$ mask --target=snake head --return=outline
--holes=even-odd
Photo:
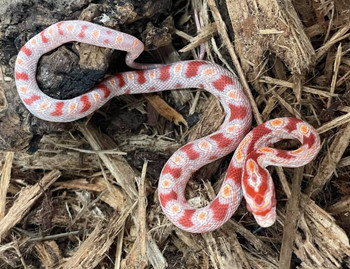
[[[269,227],[275,222],[276,218],[276,206],[275,191],[272,179],[269,173],[266,168],[262,166],[259,162],[258,154],[252,153],[248,155],[244,166],[242,182],[243,195],[245,198],[247,204],[247,208],[254,216],[258,224],[262,227]]]

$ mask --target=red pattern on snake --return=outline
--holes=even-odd
[[[180,87],[189,88],[203,88],[218,97],[227,115],[218,132],[189,143],[174,153],[164,167],[159,180],[159,197],[161,206],[167,216],[175,225],[184,230],[195,233],[211,231],[223,225],[233,214],[240,203],[243,194],[247,202],[247,206],[261,226],[266,227],[272,225],[276,217],[274,188],[271,177],[265,167],[269,165],[292,167],[302,166],[309,162],[317,155],[320,145],[320,139],[313,127],[303,121],[292,118],[278,118],[258,126],[246,135],[251,126],[251,108],[240,84],[232,73],[217,65],[206,61],[185,61],[163,66],[138,64],[134,61],[142,52],[144,48],[142,42],[130,35],[84,21],[63,21],[49,27],[28,41],[19,52],[15,67],[16,84],[20,98],[31,113],[44,120],[58,122],[67,122],[77,120],[95,111],[113,97],[124,94],[134,94],[175,89]],[[36,68],[39,57],[64,43],[74,41],[126,51],[126,63],[132,68],[148,70],[121,73],[108,78],[83,95],[67,100],[56,100],[44,94],[39,88],[36,81]],[[187,182],[195,170],[231,152],[237,148],[227,171],[225,178],[217,196],[207,207],[195,208],[187,203],[184,193]],[[297,150],[287,151],[271,148],[271,144],[286,138],[298,139],[302,144]]]

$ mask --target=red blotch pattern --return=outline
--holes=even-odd
[[[289,151],[277,149],[274,151],[276,152],[276,156],[281,158],[288,159],[294,158],[294,156],[289,154]]]
[[[307,146],[310,148],[315,144],[316,138],[314,134],[315,133],[309,133],[311,134],[307,137],[308,136],[303,136],[303,144],[309,145]]]
[[[23,100],[25,104],[30,105],[34,102],[40,99],[40,96],[36,95],[32,95],[31,97],[24,99]]]
[[[26,47],[26,45],[24,45],[21,49],[22,52],[26,54],[25,55],[29,57],[30,55],[31,57],[32,51]]]
[[[185,152],[187,156],[190,160],[196,160],[200,156],[199,152],[195,151],[193,147],[193,144],[188,144],[184,146],[181,149],[181,151]]]
[[[225,148],[231,144],[232,141],[233,140],[226,137],[221,133],[216,133],[218,134],[211,135],[210,138],[214,140],[214,142],[215,140],[218,146],[218,148]]]
[[[174,200],[177,200],[178,196],[176,192],[172,190],[170,193],[161,193],[159,196],[161,205],[164,207],[166,206],[167,202]]]
[[[213,218],[217,221],[223,221],[226,215],[228,208],[228,204],[221,204],[219,200],[219,198],[217,198],[213,200],[213,201],[209,206],[209,207],[213,212]]]
[[[97,87],[102,90],[104,94],[104,98],[108,98],[108,96],[109,96],[111,92],[107,86],[104,84],[102,83]]]
[[[195,209],[186,209],[184,210],[184,214],[179,220],[179,224],[180,224],[185,227],[192,227],[193,225],[193,223],[191,219],[194,213],[195,213]]]
[[[234,85],[234,82],[232,78],[226,75],[221,75],[218,79],[212,82],[212,84],[217,90],[222,91],[223,91],[226,86],[229,85]]]
[[[84,38],[85,36],[85,30],[89,27],[86,25],[82,25],[81,28],[81,30],[78,36],[81,38]]]
[[[57,26],[59,35],[63,35],[64,33],[62,29],[61,28],[61,27],[64,22],[61,22],[57,23]]]
[[[16,80],[24,80],[24,81],[28,80],[28,76],[25,72],[19,73],[21,72],[15,72],[15,76]]]
[[[240,120],[244,119],[247,115],[247,111],[246,107],[233,104],[229,104],[229,108],[231,112],[230,115],[229,121],[233,121],[235,119],[240,119]]]
[[[50,114],[53,116],[61,116],[62,114],[62,110],[64,106],[64,102],[59,102],[55,103],[55,110]]]
[[[164,81],[165,81],[169,80],[170,76],[170,67],[172,66],[168,65],[166,66],[164,66],[159,69],[160,74],[159,79],[159,80]]]
[[[122,74],[118,74],[114,76],[117,78],[120,89],[121,88],[126,85],[124,78]]]
[[[242,169],[241,167],[236,167],[232,165],[232,163],[231,162],[226,173],[226,179],[232,179],[236,184],[240,185],[241,181]]]
[[[292,119],[294,120],[288,120],[288,122],[286,126],[284,126],[284,129],[288,131],[289,132],[290,132],[294,131],[297,127],[297,125],[296,127],[297,123],[301,122],[301,121],[297,119]]]
[[[48,43],[49,41],[49,40],[46,36],[45,38],[44,32],[43,30],[40,34],[41,39],[43,43]]]
[[[261,124],[263,125],[260,125],[255,128],[255,132],[253,133],[254,135],[252,140],[255,140],[272,132],[271,131],[269,128],[267,128],[265,124]]]
[[[146,82],[145,73],[144,71],[138,71],[137,73],[138,77],[137,79],[138,83],[142,85],[143,84]]]
[[[182,170],[180,169],[182,168],[173,168],[168,164],[167,163],[163,169],[162,173],[163,175],[168,174],[172,175],[173,177],[173,178],[177,179],[181,177]]]
[[[188,78],[194,77],[194,76],[198,75],[198,73],[199,67],[206,64],[205,62],[196,61],[192,61],[187,64],[187,67],[185,75]]]
[[[89,99],[89,96],[85,95],[84,95],[80,97],[80,100],[83,104],[83,106],[80,112],[82,113],[87,111],[91,106],[91,103]]]

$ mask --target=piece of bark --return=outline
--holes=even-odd
[[[174,23],[172,17],[168,17],[161,25],[161,27],[155,27],[152,23],[148,23],[147,26],[145,30],[141,35],[146,50],[154,50],[160,47],[162,47],[170,44],[172,40],[172,34],[174,31]]]
[[[261,72],[260,67],[265,51],[269,50],[275,52],[293,73],[300,74],[309,69],[314,64],[315,58],[315,52],[296,13],[291,1],[272,1],[258,0],[254,3],[249,1],[237,2],[229,0],[227,3],[228,12],[232,23],[231,26],[235,34],[235,46],[242,62],[242,67],[249,77],[253,79]]]
[[[48,189],[52,183],[53,183],[60,177],[61,173],[57,170],[53,170],[53,171],[44,176],[38,183],[32,186],[23,189],[13,205],[7,213],[4,218],[0,220],[0,241],[3,239],[7,232],[19,222],[30,209],[31,207],[44,191]]]
[[[303,232],[297,233],[294,248],[294,252],[298,258],[302,261],[302,265],[311,268],[340,268],[342,263],[347,261],[346,257],[350,257],[350,248],[349,239],[342,229],[337,225],[333,217],[332,217],[326,212],[314,203],[314,202],[304,195],[301,195],[300,205],[304,210],[304,215],[299,223],[299,228]]]
[[[286,214],[284,225],[283,237],[282,242],[279,263],[280,268],[290,268],[290,265],[295,237],[297,226],[300,214],[299,199],[300,201],[300,191],[302,176],[303,168],[298,168],[295,172],[293,179],[292,186],[292,192],[287,203]]]
[[[1,172],[0,187],[0,220],[4,218],[5,214],[7,193],[10,181],[11,175],[11,169],[12,169],[14,153],[9,151],[6,155],[4,164]]]
[[[157,111],[157,112],[168,120],[174,122],[177,126],[181,123],[187,126],[187,123],[183,116],[167,104],[160,96],[156,95],[145,95],[145,97],[152,105]]]
[[[329,151],[324,157],[321,163],[318,171],[314,178],[310,181],[306,193],[314,197],[321,191],[324,186],[331,178],[335,170],[337,165],[344,153],[348,146],[350,142],[350,124],[348,121],[343,127],[337,134],[334,140],[330,146]]]
[[[61,264],[56,267],[58,269],[83,268],[92,268],[96,267],[99,263],[105,256],[105,254],[114,242],[114,240],[119,233],[122,227],[124,226],[126,219],[131,213],[136,203],[134,205],[127,209],[123,211],[121,215],[117,214],[114,214],[109,221],[107,227],[103,227],[102,223],[96,223],[95,229],[92,232],[88,237],[79,247],[73,255],[73,256],[65,260],[61,260]]]

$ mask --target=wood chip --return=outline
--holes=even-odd
[[[13,152],[8,152],[6,155],[4,164],[2,168],[1,174],[0,185],[0,220],[2,220],[3,219],[5,215],[6,203],[7,191],[8,189],[11,176],[11,172],[14,154]]]
[[[180,113],[179,113],[171,107],[158,95],[145,95],[145,97],[152,105],[157,111],[158,113],[170,121],[173,121],[177,126],[181,123],[185,125],[186,126],[188,126],[186,121]]]
[[[4,218],[0,220],[0,241],[3,239],[7,232],[17,224],[24,216],[28,212],[35,202],[41,195],[43,193],[62,175],[58,170],[53,170],[46,175],[37,183],[31,187],[23,188],[12,206]]]

